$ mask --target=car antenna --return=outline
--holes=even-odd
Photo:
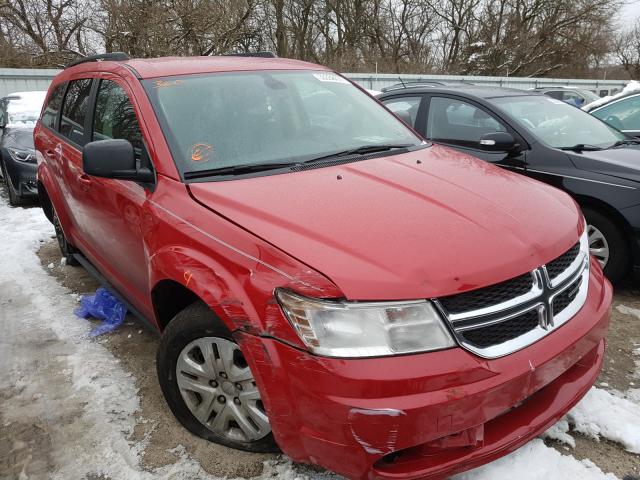
[[[406,88],[406,84],[405,83],[400,76],[398,77],[401,84],[402,84],[403,88]]]

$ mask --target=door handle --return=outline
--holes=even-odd
[[[55,152],[53,150],[49,150],[49,149],[44,151],[45,154],[48,158],[53,159],[55,158]]]
[[[92,180],[90,176],[83,173],[79,175],[78,174],[77,178],[82,187],[86,190],[87,189],[91,186],[92,182]]]

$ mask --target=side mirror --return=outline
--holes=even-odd
[[[111,139],[107,140],[94,141],[86,144],[83,149],[83,170],[86,174],[97,177],[136,181],[144,183],[153,183],[155,179],[152,171],[148,168],[140,168],[136,160],[134,150],[132,145],[129,141],[122,139]]]
[[[486,151],[493,152],[510,152],[515,150],[519,145],[510,133],[502,132],[496,132],[483,135],[479,142],[481,148]]]

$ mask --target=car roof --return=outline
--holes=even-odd
[[[302,61],[282,58],[274,58],[239,56],[202,56],[198,57],[164,57],[144,59],[131,59],[119,61],[106,60],[98,62],[88,62],[69,67],[65,71],[70,73],[99,70],[103,71],[123,65],[134,71],[137,77],[141,79],[192,74],[240,71],[273,70],[313,70],[326,71],[331,69],[318,65]]]
[[[394,95],[398,93],[410,92],[415,93],[443,93],[456,94],[483,99],[535,95],[539,95],[539,93],[533,91],[529,91],[512,88],[485,86],[465,84],[457,84],[459,85],[435,86],[431,87],[417,86],[413,87],[409,86],[405,89],[397,89],[392,91],[386,92],[378,98],[385,97]]]
[[[549,86],[545,87],[538,87],[531,90],[535,91],[539,91],[558,90],[588,90],[588,89],[584,87],[566,86]]]

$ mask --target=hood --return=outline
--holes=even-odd
[[[575,166],[580,169],[592,172],[640,182],[640,147],[630,145],[621,147],[596,151],[585,151],[581,153],[573,152],[566,152],[570,157]]]
[[[565,194],[547,185],[507,171],[442,146],[435,146],[409,153],[299,172],[212,183],[191,183],[189,187],[195,199],[330,278],[348,299],[379,300],[429,298],[465,291],[503,281],[531,270],[559,256],[577,242],[582,226],[581,217],[573,200]]]

